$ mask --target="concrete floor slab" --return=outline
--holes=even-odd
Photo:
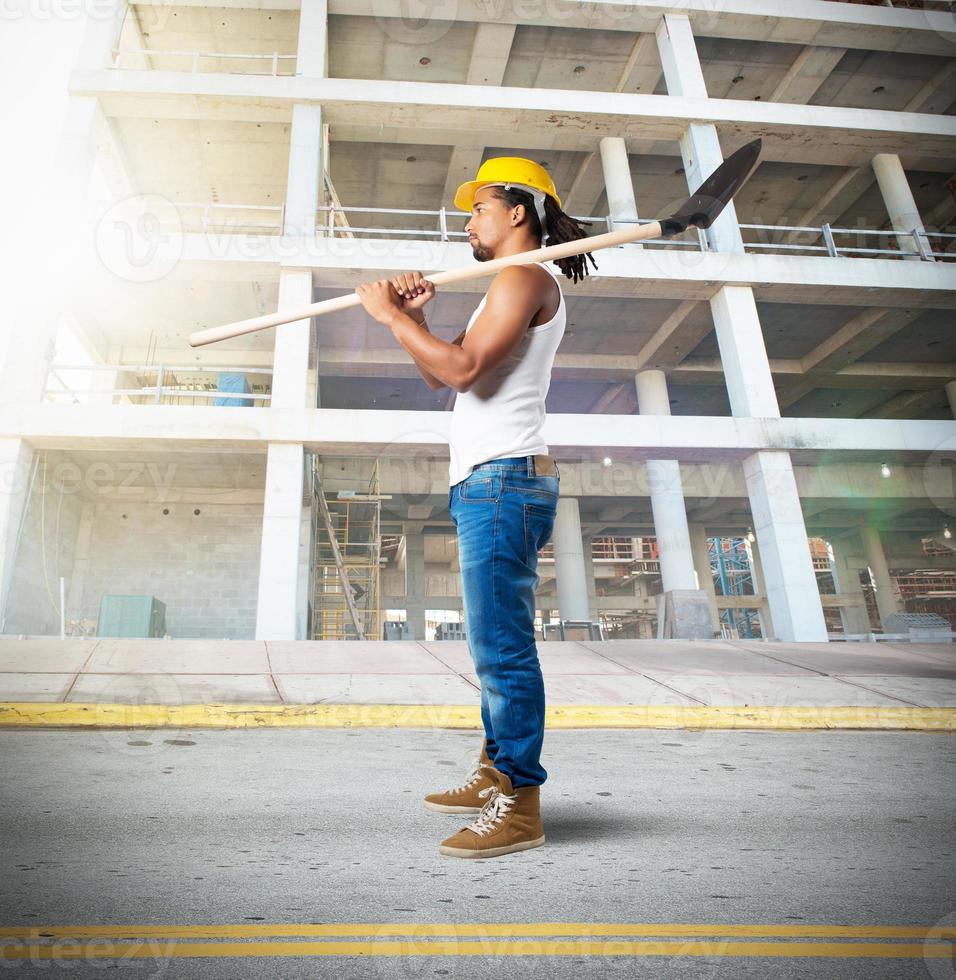
[[[705,641],[700,642],[676,641],[635,641],[627,640],[584,644],[594,651],[635,671],[646,673],[672,672],[684,674],[699,672],[705,674],[726,671],[736,674],[764,674],[798,676],[807,672],[799,667],[785,665],[748,650],[739,649],[725,643]]]
[[[62,672],[77,672],[82,668],[100,640],[71,639],[63,640],[50,638],[22,640],[16,639],[0,639],[0,669],[8,671],[41,672],[45,671]]]
[[[613,705],[636,704],[681,704],[692,705],[700,703],[663,683],[636,675],[617,676],[597,675],[544,674],[545,694],[547,704],[580,705],[606,704]],[[477,675],[472,673],[462,675],[475,685],[480,684]]]
[[[909,653],[938,662],[956,665],[956,643],[916,643],[884,644],[903,654]]]
[[[169,640],[160,639],[102,639],[93,653],[86,671],[92,673],[155,673],[159,672],[208,674],[219,673],[254,674],[269,673],[269,666],[264,642],[253,641]]]
[[[890,649],[882,644],[747,644],[746,648],[762,654],[765,658],[830,674],[896,674],[910,676],[935,677],[941,679],[956,679],[956,664],[951,667],[907,649],[900,650]]]
[[[430,655],[438,659],[454,671],[460,673],[472,670],[474,667],[467,641],[453,640],[446,641],[425,641],[420,643],[421,647],[428,651]]]
[[[573,641],[537,642],[539,660],[544,674],[603,674],[626,675],[631,673],[626,666],[620,665]],[[459,673],[473,672],[474,665],[466,642],[455,641],[424,644],[433,654]]]
[[[457,675],[415,674],[280,674],[276,675],[276,683],[286,702],[298,704],[327,703],[385,704],[473,704],[479,701],[479,691]]]
[[[267,644],[272,670],[278,674],[433,674],[449,673],[449,669],[419,643],[400,641],[358,643],[354,641],[317,641],[271,642]]]
[[[169,673],[155,674],[135,673],[131,674],[80,674],[67,700],[73,702],[179,705],[183,704],[234,703],[279,703],[279,699],[268,674],[185,674]]]
[[[956,681],[922,677],[907,677],[896,675],[847,675],[846,680],[859,684],[876,691],[903,699],[922,707],[956,707]]]
[[[890,695],[866,690],[829,677],[809,676],[738,675],[718,673],[707,675],[698,672],[690,674],[660,674],[659,679],[689,697],[706,704],[741,707],[759,705],[771,707],[816,706],[902,706],[901,702]]]
[[[671,704],[693,705],[698,703],[668,686],[638,675],[630,674],[626,676],[554,674],[544,674],[546,701],[552,704],[660,705]]]
[[[11,672],[0,672],[0,701],[19,701],[58,702],[64,699],[76,675],[72,673],[38,672]]]

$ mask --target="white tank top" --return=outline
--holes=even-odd
[[[559,292],[559,305],[553,319],[528,329],[519,345],[491,371],[478,380],[468,392],[459,392],[455,400],[449,434],[450,463],[448,484],[452,486],[468,477],[476,465],[496,459],[549,453],[543,440],[542,429],[546,417],[545,400],[549,390],[554,357],[565,331],[566,309],[559,274],[543,263],[535,263],[546,269],[557,281]],[[484,308],[487,294],[470,317],[466,330],[470,329]]]

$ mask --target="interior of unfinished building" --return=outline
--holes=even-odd
[[[956,629],[956,68],[952,32],[931,11],[799,0],[773,16],[748,0],[718,10],[704,0],[685,0],[677,13],[651,3],[431,4],[428,15],[410,19],[399,0],[280,0],[260,5],[220,4],[133,3],[86,25],[76,56],[61,68],[66,135],[56,144],[60,190],[50,203],[76,218],[77,261],[28,337],[8,338],[2,368],[1,633],[28,636],[159,636],[228,639],[460,640],[465,634],[455,530],[448,511],[448,424],[457,392],[428,388],[408,354],[359,307],[191,349],[190,332],[348,293],[359,283],[409,270],[438,271],[472,262],[453,190],[491,156],[534,158],[552,174],[565,208],[596,233],[669,214],[730,151],[759,136],[761,164],[713,229],[597,253],[597,273],[564,289],[569,317],[547,397],[546,441],[562,472],[554,538],[538,553],[537,638],[673,638],[687,634],[668,597],[696,591],[710,610],[703,636],[825,641],[901,631],[909,615]],[[428,323],[433,334],[451,341],[477,306],[487,280],[438,291]]]

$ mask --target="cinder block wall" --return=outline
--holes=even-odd
[[[57,477],[56,466],[62,454],[50,453],[46,458],[38,457],[22,525],[16,562],[13,573],[3,630],[7,634],[60,635],[59,602],[59,577],[64,576],[69,590],[73,566],[76,541],[84,502],[83,497]]]
[[[174,638],[254,639],[262,523],[262,505],[98,502],[92,506],[88,545],[80,544],[79,562],[85,562],[84,570],[77,569],[79,594],[74,595],[69,606],[84,618],[96,619],[103,594],[137,594],[154,596],[166,605],[166,631]]]

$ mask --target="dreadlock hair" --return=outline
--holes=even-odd
[[[582,226],[592,224],[588,222],[579,222],[564,212],[550,194],[545,194],[545,215],[549,233],[548,244],[557,244],[587,237],[587,233]],[[543,234],[532,194],[514,187],[495,186],[491,188],[495,197],[501,200],[510,208],[519,204],[524,205],[532,233],[540,240]],[[587,263],[588,259],[597,270],[597,264],[590,252],[556,260],[555,263],[567,278],[571,278],[574,284],[588,276]]]

